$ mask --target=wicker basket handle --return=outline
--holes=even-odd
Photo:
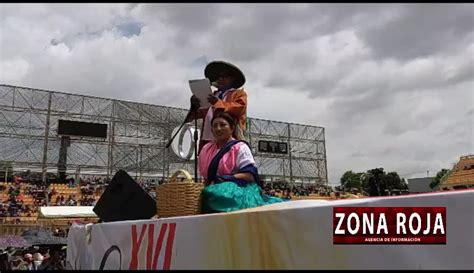
[[[189,172],[183,169],[179,169],[181,170],[176,171],[171,177],[169,182],[177,182],[178,179],[177,179],[180,174],[184,175],[186,179],[185,181],[188,182],[193,182],[192,177]]]

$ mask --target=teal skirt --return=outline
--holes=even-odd
[[[221,183],[210,185],[204,188],[202,192],[202,213],[229,212],[244,209],[251,208],[286,201],[280,198],[271,196],[264,194],[261,188],[254,182],[249,183],[245,186],[242,187],[233,182],[221,182]]]

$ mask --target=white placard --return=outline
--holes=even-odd
[[[189,86],[190,84],[191,91],[200,101],[200,107],[203,108],[207,108],[211,106],[211,104],[207,101],[208,96],[213,94],[211,88],[211,87],[209,79],[205,78],[201,79],[189,80]]]

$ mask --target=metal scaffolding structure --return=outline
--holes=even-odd
[[[108,176],[122,169],[138,177],[167,177],[175,171],[182,168],[194,173],[194,161],[181,159],[165,146],[171,136],[173,130],[181,124],[187,113],[185,109],[131,102],[0,84],[0,164],[13,166],[16,170],[42,171],[44,180],[48,171],[56,174],[62,137],[57,135],[58,119],[108,124],[107,139],[79,137],[71,137],[67,155],[67,165],[68,173],[86,173],[91,172],[104,174]],[[282,180],[294,182],[308,182],[322,184],[327,184],[327,169],[324,128],[320,127],[251,118],[248,118],[246,137],[250,144],[260,173],[267,181]],[[272,154],[258,151],[258,140],[285,142],[288,144],[288,154]]]

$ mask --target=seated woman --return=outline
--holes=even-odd
[[[214,115],[211,122],[213,135],[215,140],[206,144],[202,149],[199,156],[199,171],[205,180],[205,187],[202,193],[202,213],[223,212],[228,212],[243,209],[250,208],[283,201],[282,199],[266,195],[263,193],[261,181],[259,180],[258,173],[250,148],[246,142],[241,140],[237,140],[232,137],[234,131],[236,127],[234,119],[228,114],[224,112],[219,112]]]

